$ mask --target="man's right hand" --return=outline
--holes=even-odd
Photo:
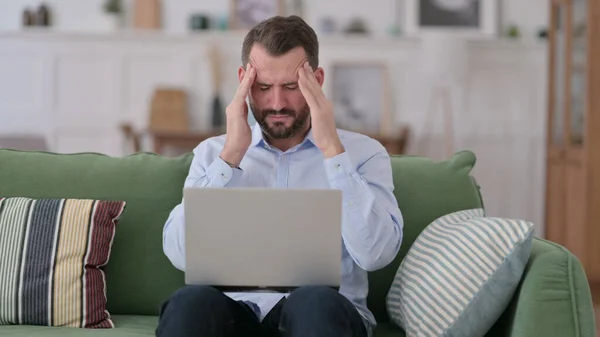
[[[251,143],[252,136],[250,127],[248,123],[248,110],[246,98],[255,79],[256,71],[252,65],[248,64],[244,76],[232,101],[226,108],[226,139],[224,147],[220,155],[221,159],[234,166],[238,167]]]

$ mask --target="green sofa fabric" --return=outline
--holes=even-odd
[[[0,150],[0,196],[21,196],[35,198],[53,198],[60,197],[123,200],[127,201],[127,206],[117,226],[112,251],[106,270],[108,309],[111,314],[155,315],[162,301],[183,284],[183,274],[173,267],[162,251],[162,227],[170,211],[181,201],[182,195],[181,187],[192,159],[190,155],[175,159],[170,159],[150,154],[141,154],[120,158],[90,153],[68,155]]]
[[[127,201],[128,205],[118,225],[110,260],[106,268],[108,307],[117,328],[104,330],[84,331],[78,329],[23,326],[0,326],[0,336],[154,336],[159,306],[171,293],[184,284],[183,274],[172,266],[162,251],[162,228],[172,208],[181,201],[183,184],[193,155],[189,154],[176,158],[168,158],[148,153],[141,153],[121,158],[115,158],[96,153],[60,154],[0,149],[0,196],[95,198]],[[589,287],[580,263],[564,248],[537,238],[533,244],[533,251],[522,281],[509,307],[486,336],[564,336],[595,337],[595,325]],[[470,175],[476,161],[473,153],[464,150],[447,161],[437,162],[424,158],[405,156],[393,156],[392,161],[396,196],[405,220],[404,238],[401,250],[395,261],[385,268],[370,274],[370,290],[368,304],[380,323],[375,332],[376,337],[405,337],[401,329],[388,322],[385,306],[385,297],[400,262],[419,233],[434,219],[450,212],[484,206],[479,187]]]
[[[106,329],[88,329],[66,328],[51,327],[31,326],[18,326],[0,327],[0,336],[29,337],[93,337],[98,336],[121,337],[130,337],[155,336],[155,331],[158,321],[158,317],[154,316],[130,315],[116,315],[112,317],[116,328],[108,330]]]

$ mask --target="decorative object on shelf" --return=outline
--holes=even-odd
[[[358,18],[353,18],[349,23],[345,30],[344,29],[345,33],[350,34],[368,34],[369,32],[365,22],[362,19]]]
[[[31,27],[36,25],[35,19],[35,15],[34,11],[29,8],[25,8],[22,15],[22,27]]]
[[[212,125],[213,129],[217,130],[222,129],[225,125],[225,117],[223,105],[220,96],[222,80],[221,71],[221,57],[220,52],[217,45],[213,45],[209,52],[209,57],[211,65],[213,84],[213,95],[211,113],[212,111]]]
[[[468,63],[467,43],[465,38],[458,36],[441,33],[437,34],[429,34],[423,37],[419,58],[420,62],[419,67],[419,76],[429,83],[433,83],[430,96],[429,107],[426,114],[423,130],[420,136],[424,139],[432,139],[430,132],[434,122],[440,119],[444,121],[444,141],[446,148],[445,154],[449,157],[453,155],[455,151],[454,112],[455,94],[454,90],[464,87]],[[417,155],[426,155],[427,151],[423,147],[427,145],[424,141],[418,143]],[[441,112],[435,112],[439,110],[438,105],[441,105]]]
[[[229,26],[233,29],[240,30],[246,30],[254,26],[260,22],[275,15],[284,15],[284,0],[230,0],[230,12],[231,10]]]
[[[161,28],[161,13],[162,13],[160,0],[135,0],[134,7],[134,22],[133,26],[137,29],[142,29],[155,30]]]
[[[227,31],[229,27],[229,19],[228,15],[221,15],[217,17],[216,22],[216,29],[220,31]]]
[[[175,88],[157,88],[154,93],[151,104],[150,119],[149,128],[152,130],[174,132],[185,132],[189,130],[189,121],[187,107],[187,94],[183,89]]]
[[[393,37],[397,37],[402,35],[402,30],[400,26],[398,25],[394,25],[390,27],[388,31],[389,35]]]
[[[512,25],[509,25],[506,32],[506,36],[512,39],[518,39],[521,37],[521,33],[520,29],[517,25],[513,24],[510,24]]]
[[[402,32],[402,28],[401,24],[402,18],[402,9],[400,9],[404,6],[400,5],[400,0],[395,0],[394,3],[394,20],[391,26],[389,27],[388,32],[389,35],[395,37],[400,36]]]
[[[335,33],[336,31],[336,25],[335,20],[331,17],[322,17],[319,21],[319,26],[320,30],[323,35],[330,35]]]
[[[121,0],[105,0],[103,7],[103,13],[101,26],[103,27],[102,30],[106,30],[113,31],[122,28],[123,24],[123,5]]]
[[[210,19],[207,15],[203,14],[192,14],[190,17],[190,30],[195,31],[199,31],[206,30],[210,29],[211,23],[210,24]]]
[[[36,26],[43,27],[47,27],[51,26],[52,19],[51,18],[51,13],[50,9],[46,3],[41,3],[39,6],[35,15],[35,20]]]
[[[497,36],[498,14],[498,7],[497,0],[406,0],[405,20],[406,24],[405,30],[406,34],[411,36],[427,34],[431,32],[443,32],[461,35],[476,38],[492,38]]]
[[[391,113],[389,92],[390,88],[388,69],[385,64],[377,62],[337,62],[332,65],[331,74],[330,89],[336,123],[340,128],[365,133],[383,135],[389,135],[393,120]]]

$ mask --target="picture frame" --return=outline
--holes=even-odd
[[[498,6],[497,0],[406,0],[405,23],[405,29],[406,35],[413,36],[418,36],[433,33],[441,33],[459,35],[463,37],[478,38],[494,38],[498,36],[499,29]]]
[[[390,79],[388,66],[381,62],[366,62],[335,62],[330,65],[329,95],[333,105],[336,124],[338,128],[374,136],[389,135],[393,122],[390,100]]]
[[[283,0],[230,0],[229,28],[233,30],[248,30],[262,21],[276,15],[284,15],[285,4]]]

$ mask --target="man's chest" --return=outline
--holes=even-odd
[[[290,153],[277,153],[258,149],[247,153],[240,166],[243,171],[240,177],[240,185],[247,187],[299,188],[330,188],[324,164],[324,158],[317,149],[303,150]]]

